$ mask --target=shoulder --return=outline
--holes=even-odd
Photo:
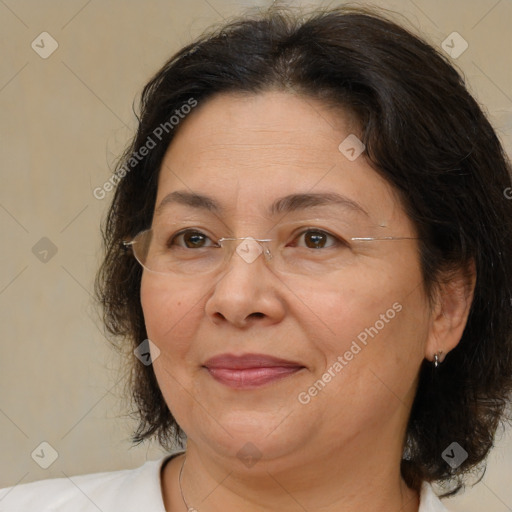
[[[75,476],[45,480],[19,485],[9,488],[0,490],[0,512],[87,512],[91,511],[114,512],[121,510],[127,512],[143,510],[147,512],[165,512],[162,497],[160,478],[160,469],[169,456],[155,461],[149,461],[139,468],[134,469]]]
[[[443,504],[434,491],[433,487],[427,482],[423,482],[421,489],[420,500],[420,506],[418,512],[450,512]]]

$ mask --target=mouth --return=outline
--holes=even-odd
[[[216,381],[229,387],[237,389],[253,389],[269,383],[278,380],[288,377],[296,373],[305,367],[299,363],[262,354],[248,354],[237,356],[230,354],[223,354],[214,357],[205,362],[203,366]]]

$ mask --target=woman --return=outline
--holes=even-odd
[[[466,473],[483,466],[512,389],[512,202],[505,197],[511,183],[507,160],[491,126],[451,65],[430,46],[377,14],[338,8],[300,19],[275,8],[259,18],[236,21],[186,47],[169,60],[144,89],[138,131],[114,175],[117,187],[104,232],[107,253],[97,282],[107,327],[133,354],[133,396],[140,419],[134,442],[154,438],[172,452],[180,442],[182,450],[135,470],[31,483],[4,491],[0,510],[200,511],[381,511],[428,512],[445,510],[430,484],[446,484],[448,496],[462,487]]]

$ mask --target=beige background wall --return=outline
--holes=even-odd
[[[0,347],[0,487],[45,478],[138,466],[147,458],[158,458],[162,453],[157,447],[129,447],[130,422],[124,420],[118,361],[102,335],[91,300],[92,282],[100,255],[99,223],[110,199],[96,200],[91,192],[109,178],[111,165],[135,127],[131,103],[149,77],[171,54],[211,24],[232,16],[248,6],[269,6],[271,1],[211,0],[72,0],[0,0],[0,44],[3,52],[0,67],[0,223],[2,238],[0,256],[0,321],[2,336]],[[423,33],[436,47],[455,30],[468,42],[468,49],[454,61],[465,73],[471,90],[488,111],[510,153],[512,146],[512,81],[511,50],[512,2],[508,0],[393,0],[374,3],[402,13],[410,22],[410,27]],[[512,435],[508,431],[491,454],[487,474],[481,484],[449,504],[454,511],[512,511]],[[30,454],[45,440],[59,453],[56,462],[45,470],[36,465]],[[44,30],[58,42],[58,50],[43,60],[30,44]],[[327,6],[329,2],[295,2]]]

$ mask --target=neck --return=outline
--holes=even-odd
[[[314,510],[320,512],[358,512],[363,509],[378,512],[397,510],[404,512],[417,512],[419,504],[418,494],[406,486],[399,474],[399,460],[390,458],[388,452],[380,461],[378,456],[368,460],[363,453],[323,454],[308,460],[301,454],[302,464],[288,467],[284,464],[261,460],[250,468],[240,468],[240,461],[226,461],[206,456],[203,450],[199,451],[193,443],[188,444],[186,456],[186,463],[183,467],[184,457],[176,457],[163,474],[164,498],[167,510],[186,511],[188,507],[199,512],[227,512],[243,510],[247,512],[290,512],[298,510]],[[180,469],[184,469],[181,475],[181,490],[179,484]],[[183,503],[182,492],[187,505]]]

